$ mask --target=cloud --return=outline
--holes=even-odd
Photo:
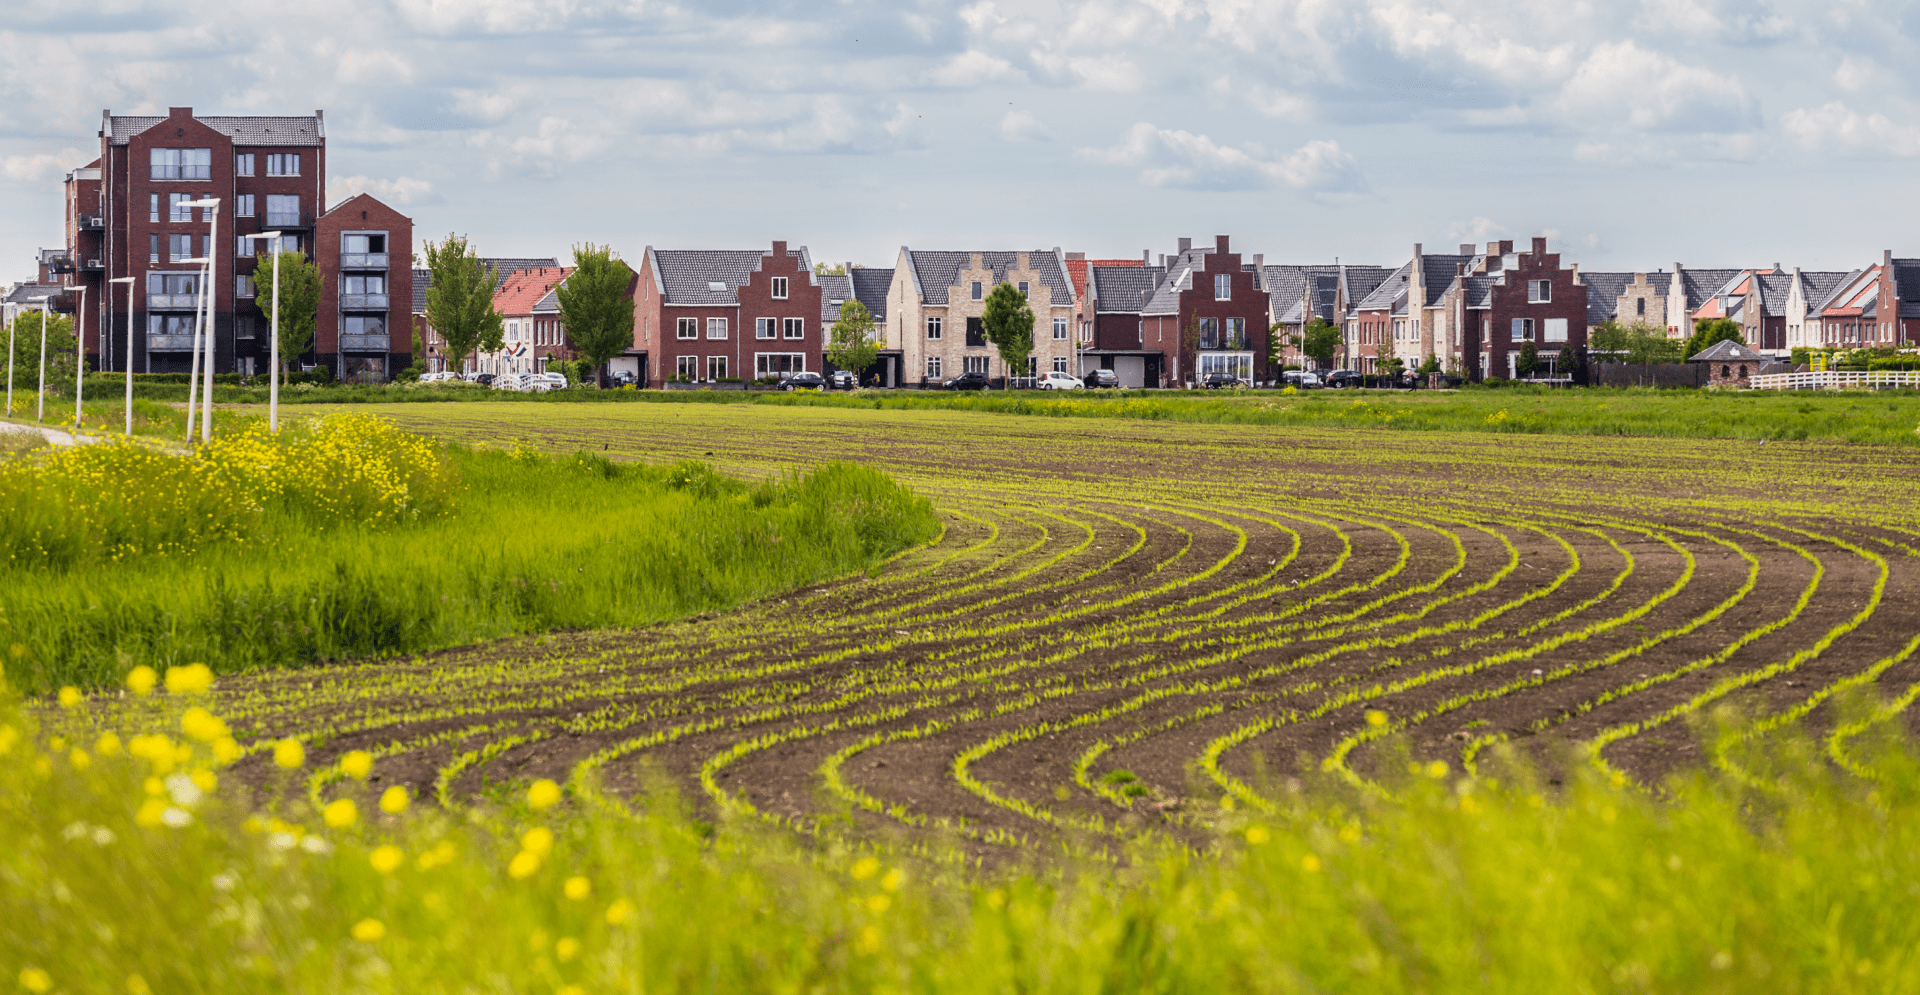
[[[1588,128],[1603,126],[1639,131],[1675,129],[1702,132],[1727,132],[1743,130],[1753,123],[1746,93],[1738,79],[1685,64],[1665,53],[1643,49],[1631,39],[1597,46],[1567,81],[1552,106],[1565,125]]]
[[[1005,114],[999,122],[999,130],[1003,139],[1010,141],[1039,141],[1050,140],[1054,137],[1053,132],[1030,112],[1023,110],[1015,110]]]
[[[1781,128],[1800,148],[1817,152],[1834,152],[1851,156],[1884,156],[1907,157],[1920,155],[1920,127],[1898,123],[1880,113],[1863,114],[1836,100],[1815,108],[1803,108],[1786,112],[1781,119]]]
[[[337,204],[364,192],[392,206],[441,203],[444,199],[434,194],[434,186],[430,181],[404,176],[391,179],[378,179],[362,175],[330,177],[327,184],[328,203]]]
[[[0,176],[8,180],[24,183],[42,183],[62,180],[67,171],[83,166],[98,156],[69,147],[60,152],[10,156],[0,159]]]
[[[1505,225],[1484,216],[1477,216],[1464,221],[1456,221],[1447,227],[1448,238],[1457,240],[1464,237],[1471,241],[1487,241],[1511,233],[1511,229]]]
[[[1143,121],[1130,128],[1120,143],[1106,149],[1082,148],[1075,153],[1085,161],[1138,168],[1138,180],[1145,185],[1201,190],[1245,190],[1280,185],[1319,194],[1352,194],[1367,189],[1353,157],[1332,140],[1314,140],[1283,156],[1270,156],[1257,146],[1239,148],[1219,143],[1208,136],[1181,130],[1162,129]]]

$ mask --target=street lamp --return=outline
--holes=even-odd
[[[125,430],[127,435],[131,437],[133,417],[132,407],[133,395],[133,375],[135,331],[133,326],[134,316],[134,296],[137,277],[112,278],[109,283],[123,283],[128,285],[128,300],[129,332],[127,343],[128,360],[125,370]],[[110,316],[110,305],[106,311]]]
[[[277,405],[279,374],[279,348],[278,329],[279,313],[278,304],[280,239],[283,232],[273,231],[241,236],[245,238],[270,240],[274,248],[273,259],[272,306],[270,322],[270,364],[269,375],[270,397],[270,432],[277,435]]]
[[[85,284],[68,289],[78,289],[79,297],[75,308],[73,325],[76,338],[76,416],[74,426],[76,435],[81,427],[81,413],[83,397],[84,355],[84,338],[82,328],[85,311]]]
[[[218,209],[221,202],[219,198],[205,198],[200,200],[184,202],[182,207],[207,209],[209,220],[209,247],[206,259],[207,285],[203,291],[205,318],[205,381],[201,430],[203,443],[210,442],[211,434],[213,367],[215,339],[212,306],[213,283],[218,255]]]
[[[186,411],[185,433],[187,441],[191,441],[198,400],[199,374],[201,351],[201,315],[203,306],[206,302],[206,270],[211,258],[193,258],[179,261],[200,266],[202,279],[196,290],[198,294],[195,304],[195,325],[190,351],[189,396]]]
[[[36,422],[44,422],[45,374],[47,327],[50,320],[50,305],[51,295],[41,299],[43,316],[41,327],[41,335]]]

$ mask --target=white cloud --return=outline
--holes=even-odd
[[[1738,79],[1684,64],[1666,53],[1644,49],[1631,39],[1598,45],[1561,89],[1554,106],[1564,123],[1574,127],[1613,126],[1638,131],[1674,128],[1692,131],[1725,132],[1743,130],[1751,124],[1745,91]]]
[[[975,50],[970,50],[947,60],[925,74],[925,81],[935,86],[961,88],[993,82],[1019,81],[1025,78],[1025,74],[1003,58]]]
[[[1270,156],[1255,144],[1242,148],[1221,144],[1208,136],[1183,130],[1163,129],[1142,121],[1130,128],[1120,143],[1106,149],[1082,148],[1075,153],[1087,161],[1138,168],[1138,180],[1145,185],[1204,190],[1242,190],[1279,185],[1321,194],[1352,194],[1367,188],[1353,157],[1332,140],[1314,140],[1283,156]]]
[[[66,172],[85,165],[98,156],[69,147],[60,152],[9,156],[0,159],[0,176],[8,180],[23,183],[44,183],[62,180]]]
[[[1030,112],[1023,110],[1015,110],[1005,114],[999,122],[999,131],[1003,139],[1010,141],[1037,141],[1052,140],[1053,132]]]
[[[330,177],[326,186],[329,204],[336,204],[362,193],[367,193],[392,206],[438,202],[440,198],[433,196],[433,185],[430,181],[404,176],[391,179],[379,179],[361,175]]]
[[[1457,240],[1463,238],[1476,242],[1496,239],[1501,236],[1509,235],[1512,231],[1507,226],[1484,216],[1476,216],[1464,221],[1456,221],[1447,227],[1448,238]]]
[[[1782,128],[1800,147],[1809,151],[1832,152],[1854,156],[1884,155],[1902,157],[1920,155],[1920,127],[1896,122],[1880,113],[1863,114],[1836,100],[1815,108],[1802,108],[1787,112],[1781,119]]]

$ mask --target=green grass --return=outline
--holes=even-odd
[[[160,694],[30,719],[0,710],[0,971],[25,991],[256,993],[407,992],[983,992],[1905,992],[1920,986],[1920,922],[1910,913],[1920,870],[1920,775],[1900,742],[1883,742],[1873,781],[1837,782],[1796,742],[1771,757],[1764,790],[1702,775],[1673,783],[1665,802],[1588,774],[1556,789],[1523,776],[1502,784],[1424,768],[1395,780],[1391,800],[1343,795],[1337,787],[1279,788],[1277,812],[1257,817],[1207,801],[1195,815],[1196,847],[1142,847],[1120,863],[1066,863],[1033,872],[959,866],[937,842],[918,857],[826,839],[807,849],[746,821],[698,824],[657,786],[637,811],[568,801],[537,811],[527,790],[502,791],[463,814],[422,807],[384,814],[380,786],[344,777],[329,798],[330,821],[303,801],[260,813],[226,785],[203,743],[142,741],[138,760],[99,745],[104,731],[173,726],[194,699]]]
[[[716,609],[867,568],[897,550],[932,537],[938,526],[928,505],[873,470],[834,464],[748,486],[692,462],[662,467],[449,447],[439,457],[458,484],[443,513],[422,514],[423,483],[413,480],[412,512],[381,519],[377,499],[391,480],[327,489],[326,481],[352,479],[365,460],[347,452],[334,467],[319,450],[300,450],[261,487],[285,481],[284,500],[240,501],[205,458],[128,445],[123,450],[91,449],[58,457],[83,468],[63,475],[12,464],[0,469],[0,533],[14,565],[0,572],[0,644],[9,647],[4,674],[15,687],[31,690],[116,683],[131,666],[205,662],[222,672],[330,659],[414,653],[511,634],[560,628],[645,624]],[[245,447],[230,462],[271,458]]]

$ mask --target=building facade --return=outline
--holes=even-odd
[[[647,247],[634,294],[635,323],[633,348],[613,366],[632,373],[639,382],[658,386],[666,382],[726,382],[774,377],[824,368],[823,292],[806,247],[791,251],[785,241],[774,241],[770,250],[666,250]]]
[[[340,380],[382,383],[413,362],[413,327],[408,306],[413,298],[411,258],[413,252],[411,219],[366,193],[345,200],[321,216],[313,227],[312,254],[323,281],[312,352],[318,364],[328,366]],[[270,309],[272,277],[270,264],[240,282],[240,289],[253,294],[257,305]],[[243,327],[264,337],[265,329]]]
[[[901,247],[887,298],[888,349],[899,349],[907,381],[935,384],[964,372],[979,372],[992,377],[1024,377],[1047,371],[1073,372],[1077,349],[1074,334],[1074,293],[1068,281],[1064,255],[1059,249],[1020,251],[924,251]],[[1000,283],[1012,283],[1025,294],[1034,316],[1033,349],[1025,368],[1008,369],[985,337],[982,322],[986,297]]]

